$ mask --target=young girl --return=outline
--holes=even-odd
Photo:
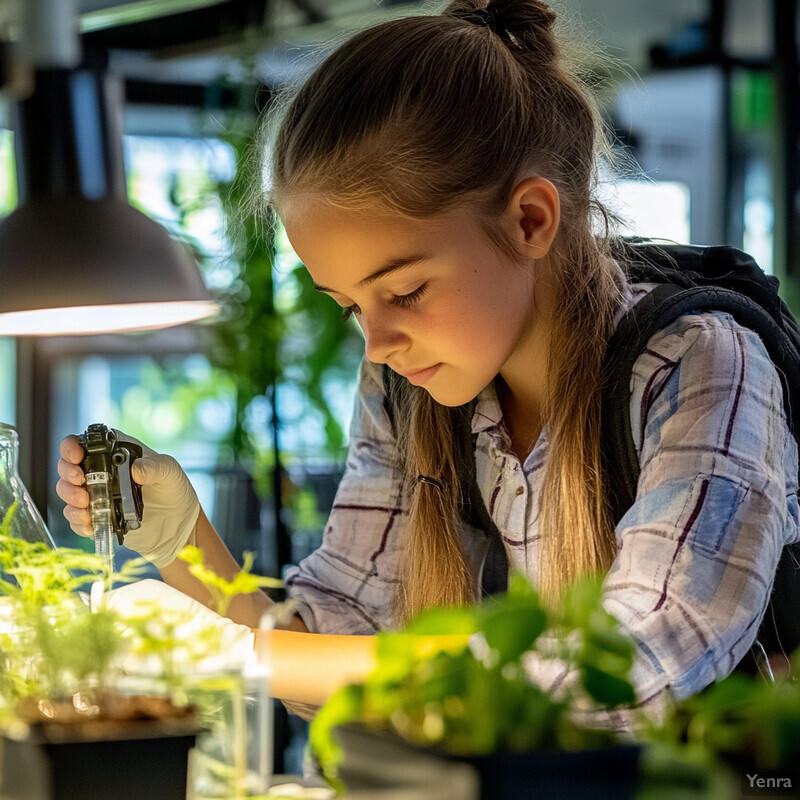
[[[781,548],[798,537],[797,448],[785,421],[779,377],[758,337],[722,313],[686,314],[651,340],[632,372],[630,411],[641,471],[635,503],[615,527],[608,511],[601,458],[600,393],[605,347],[618,319],[649,287],[627,284],[621,265],[611,258],[606,216],[592,194],[597,155],[607,148],[596,108],[584,85],[566,71],[553,29],[555,15],[538,0],[455,1],[440,15],[398,19],[359,33],[324,61],[285,109],[272,150],[270,199],[317,287],[355,316],[364,333],[366,352],[351,430],[349,456],[321,548],[288,573],[288,589],[299,604],[293,630],[327,634],[369,634],[398,624],[430,605],[473,602],[479,596],[488,538],[459,520],[454,426],[461,414],[472,428],[476,476],[488,513],[501,533],[509,567],[526,573],[549,599],[578,575],[605,572],[605,606],[634,637],[638,647],[632,676],[641,708],[658,710],[667,691],[681,699],[729,673],[752,645],[767,603]],[[151,452],[133,468],[145,491],[145,523],[126,542],[154,560],[167,582],[200,599],[202,595],[175,554],[192,536],[222,572],[236,568],[175,461]],[[318,703],[335,683],[370,668],[369,636],[320,637],[289,632],[273,642],[276,695],[292,700]],[[63,444],[58,489],[74,531],[89,534],[79,445],[70,437]],[[252,626],[268,601],[254,594],[232,606],[231,617]],[[393,414],[387,413],[384,366],[401,376]],[[569,677],[531,662],[531,678],[555,687]],[[624,727],[624,714],[604,723]]]

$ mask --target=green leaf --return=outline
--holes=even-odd
[[[338,769],[343,756],[342,751],[334,736],[334,728],[352,722],[360,718],[363,704],[363,689],[355,685],[347,685],[334,692],[312,721],[309,728],[309,746],[320,762],[325,778],[337,792],[344,792],[344,786],[338,778]]]
[[[508,592],[504,595],[487,599],[475,611],[478,627],[483,634],[488,646],[496,652],[501,664],[509,663],[516,660],[525,652],[531,648],[548,624],[548,616],[537,593],[526,578],[517,572],[510,576]]]
[[[629,681],[610,674],[588,664],[584,664],[581,669],[582,683],[588,694],[597,702],[612,707],[624,704],[632,704],[636,698],[634,690]]]
[[[606,614],[604,624],[593,624],[587,635],[587,643],[594,648],[617,656],[621,659],[627,660],[630,667],[634,650],[634,646],[630,637],[619,629],[611,616]],[[590,624],[596,619],[598,615],[593,615],[590,620]]]
[[[562,606],[562,616],[563,624],[570,628],[583,628],[590,627],[590,619],[597,610],[601,608],[601,604],[603,588],[601,580],[596,578],[585,578],[577,581],[565,591]]]
[[[469,608],[433,608],[423,612],[407,625],[404,630],[405,634],[424,635],[469,635],[477,631],[477,622],[473,610]]]
[[[739,673],[734,673],[722,681],[712,684],[701,693],[687,700],[685,706],[692,709],[695,714],[718,716],[729,712],[733,709],[741,710],[748,707],[760,699],[763,684],[757,683],[750,677]]]
[[[639,769],[640,775],[637,800],[721,800],[729,800],[738,794],[724,768],[707,753],[695,751],[677,744],[653,743],[643,748]]]
[[[273,578],[253,575],[250,571],[254,562],[254,554],[250,552],[244,553],[244,563],[232,580],[227,580],[205,565],[203,551],[192,545],[187,545],[178,553],[178,557],[189,565],[189,572],[205,586],[211,595],[215,610],[219,615],[224,616],[232,599],[237,595],[251,593],[263,587],[279,588],[283,585],[281,580]]]
[[[537,605],[541,605],[539,595],[528,578],[518,571],[514,571],[510,574],[507,594],[512,597],[529,599],[536,602]]]
[[[547,616],[543,609],[534,607],[529,604],[523,604],[513,607],[509,601],[493,609],[484,609],[480,616],[480,626],[488,646],[497,652],[501,665],[517,660],[525,652],[531,649],[534,643],[544,630],[547,622]]]

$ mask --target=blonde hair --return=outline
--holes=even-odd
[[[592,196],[598,151],[608,149],[596,105],[582,81],[566,70],[553,29],[555,14],[539,0],[496,0],[489,4],[495,27],[476,24],[476,11],[486,3],[457,0],[438,16],[406,17],[363,30],[331,54],[301,87],[282,114],[272,151],[273,197],[277,199],[308,189],[345,208],[364,208],[376,205],[411,218],[430,217],[467,202],[484,214],[486,236],[508,254],[513,248],[491,224],[506,204],[522,167],[528,167],[557,185],[561,204],[561,224],[552,249],[556,307],[548,352],[559,354],[548,365],[548,395],[543,409],[550,445],[540,509],[541,553],[537,583],[544,597],[554,600],[567,582],[582,574],[608,569],[615,551],[613,528],[605,502],[600,447],[601,366],[620,296],[608,250],[608,217]],[[454,432],[470,409],[439,406],[425,390],[403,383],[397,416],[398,450],[411,496],[406,553],[397,601],[400,621],[432,605],[463,604],[474,600],[474,584],[460,538],[458,456],[453,450]],[[415,480],[421,474],[437,479],[445,491]],[[598,213],[606,221],[605,236],[592,231]]]

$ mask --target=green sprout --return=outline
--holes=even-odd
[[[158,599],[138,602],[135,614],[126,615],[125,622],[127,633],[127,652],[143,663],[158,664],[158,680],[165,686],[176,701],[182,704],[186,702],[185,679],[211,653],[221,651],[222,629],[216,625],[205,625],[199,628],[194,624],[192,611],[162,607]],[[185,636],[186,626],[192,626],[192,636]]]
[[[7,509],[0,524],[0,607],[4,610],[0,631],[0,696],[5,714],[14,715],[20,703],[27,698],[55,700],[68,697],[86,688],[102,691],[107,689],[118,671],[118,661],[125,648],[125,641],[115,614],[105,608],[88,609],[88,591],[92,583],[105,578],[104,558],[73,548],[54,549],[43,543],[34,543],[9,535],[18,506],[16,502]],[[114,578],[121,583],[136,580],[143,572],[145,561],[130,560]]]
[[[222,577],[206,566],[201,548],[191,545],[187,545],[178,553],[178,557],[189,565],[189,572],[204,585],[211,595],[214,610],[221,616],[225,616],[231,601],[238,595],[252,593],[263,588],[282,588],[283,582],[279,579],[255,575],[251,571],[254,562],[255,554],[251,552],[244,553],[244,563],[241,569],[230,581]]]

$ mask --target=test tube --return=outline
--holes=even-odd
[[[106,572],[109,578],[113,572],[114,548],[114,540],[115,536],[112,516],[113,510],[110,489],[110,473],[103,471],[86,473],[86,487],[89,494],[89,508],[92,526],[94,534],[95,553],[102,556],[105,560]]]

